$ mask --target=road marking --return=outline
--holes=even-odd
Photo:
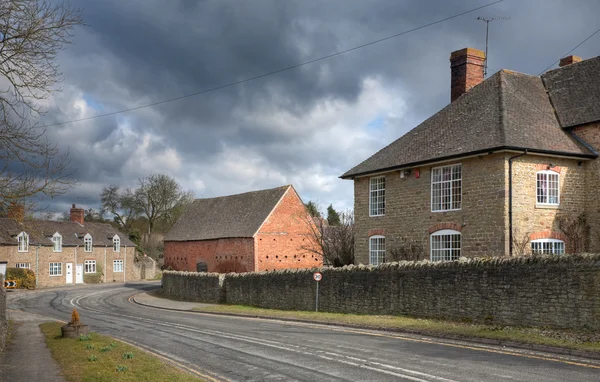
[[[136,317],[128,315],[115,313],[110,313],[114,315],[134,319],[160,326],[217,337],[230,339],[238,341],[242,341],[286,351],[319,358],[373,371],[406,379],[417,382],[428,382],[432,380],[447,382],[456,382],[456,381],[413,370],[399,368],[395,366],[372,362],[368,360],[358,359],[354,359],[354,361],[331,357],[320,352],[312,352],[304,346],[288,344],[276,341],[236,334],[228,333],[205,329],[198,329],[194,327],[186,325],[174,323],[168,323],[147,318]],[[91,311],[105,313],[100,310],[89,308],[83,308]],[[74,300],[77,305],[83,297]],[[132,301],[130,297],[127,301]]]
[[[233,316],[229,316],[225,314],[215,314],[207,312],[197,311],[178,311],[178,313],[199,314],[208,315],[218,317],[227,316],[233,318],[252,320],[276,322],[287,325],[301,326],[342,332],[353,333],[404,340],[414,342],[427,343],[444,346],[460,348],[484,352],[508,355],[525,358],[535,359],[566,364],[588,368],[600,369],[600,365],[574,361],[546,356],[532,354],[528,354],[512,351],[495,349],[488,347],[473,345],[463,345],[455,343],[437,341],[432,339],[421,339],[392,334],[376,333],[371,331],[349,328],[335,327],[330,325],[315,323],[309,323],[288,321],[277,319],[267,319],[255,317],[246,317],[237,315]],[[131,299],[135,296],[132,296],[128,299],[132,304]],[[164,310],[166,308],[154,308]]]

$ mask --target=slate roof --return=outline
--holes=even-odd
[[[578,63],[566,66],[543,74],[542,78],[554,107],[562,127],[570,127],[600,120],[600,56],[590,59],[584,60]]]
[[[341,178],[349,178],[469,155],[501,150],[526,150],[533,152],[563,155],[584,158],[596,158],[597,154],[563,128],[600,119],[600,56],[549,72],[541,77],[528,75],[506,70],[501,70],[386,147],[342,175]]]
[[[4,218],[0,218],[0,245],[17,245],[17,241],[16,236],[21,232],[26,232],[29,236],[29,241],[30,245],[38,245],[49,246],[53,245],[52,240],[52,236],[57,232],[62,235],[63,246],[75,246],[84,244],[83,238],[88,232],[92,237],[92,242],[94,246],[112,246],[112,239],[114,235],[118,235],[122,246],[126,246],[131,247],[136,245],[128,239],[126,234],[121,233],[109,224],[103,223],[90,223],[86,222],[83,226],[76,222],[43,221],[39,220],[30,220],[19,222],[13,219]]]
[[[190,205],[165,237],[164,241],[187,241],[206,240],[226,238],[252,238],[289,188],[293,187],[288,185],[276,188],[214,198],[197,199]]]

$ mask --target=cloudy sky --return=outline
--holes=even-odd
[[[71,164],[80,184],[65,195],[45,201],[51,211],[64,212],[73,203],[97,209],[101,189],[109,184],[135,187],[138,178],[154,173],[167,173],[198,197],[210,197],[293,184],[305,201],[312,200],[341,209],[353,208],[353,184],[338,177],[449,103],[450,93],[449,52],[465,47],[485,48],[485,24],[476,17],[512,17],[508,20],[490,23],[489,74],[505,68],[536,75],[600,27],[600,3],[596,0],[507,0],[482,10],[323,61],[220,90],[130,112],[49,127],[49,138],[71,152]],[[398,33],[493,2],[489,0],[446,1],[442,0],[297,0],[185,0],[71,1],[82,10],[87,26],[76,28],[74,42],[59,57],[64,79],[61,92],[53,95],[42,123],[49,124],[82,119],[183,96],[284,68]],[[572,53],[588,58],[600,55],[600,33]]]

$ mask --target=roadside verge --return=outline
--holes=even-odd
[[[160,291],[145,293],[138,293],[131,298],[135,303],[155,308],[209,314],[278,320],[338,326],[357,329],[378,330],[400,333],[429,336],[441,339],[507,347],[594,359],[600,360],[600,333],[553,330],[548,329],[475,324],[460,322],[414,318],[402,316],[387,316],[344,314],[301,311],[286,311],[240,306],[209,304],[171,300],[160,296]]]

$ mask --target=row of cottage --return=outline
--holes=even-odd
[[[84,210],[73,205],[70,211],[70,221],[23,220],[24,211],[22,206],[12,204],[9,209],[8,218],[0,218],[0,273],[5,273],[7,268],[26,268],[35,272],[37,286],[54,286],[84,283],[84,276],[88,274],[93,275],[99,274],[101,282],[125,282],[140,278],[139,265],[135,263],[135,244],[109,224],[84,222]]]

